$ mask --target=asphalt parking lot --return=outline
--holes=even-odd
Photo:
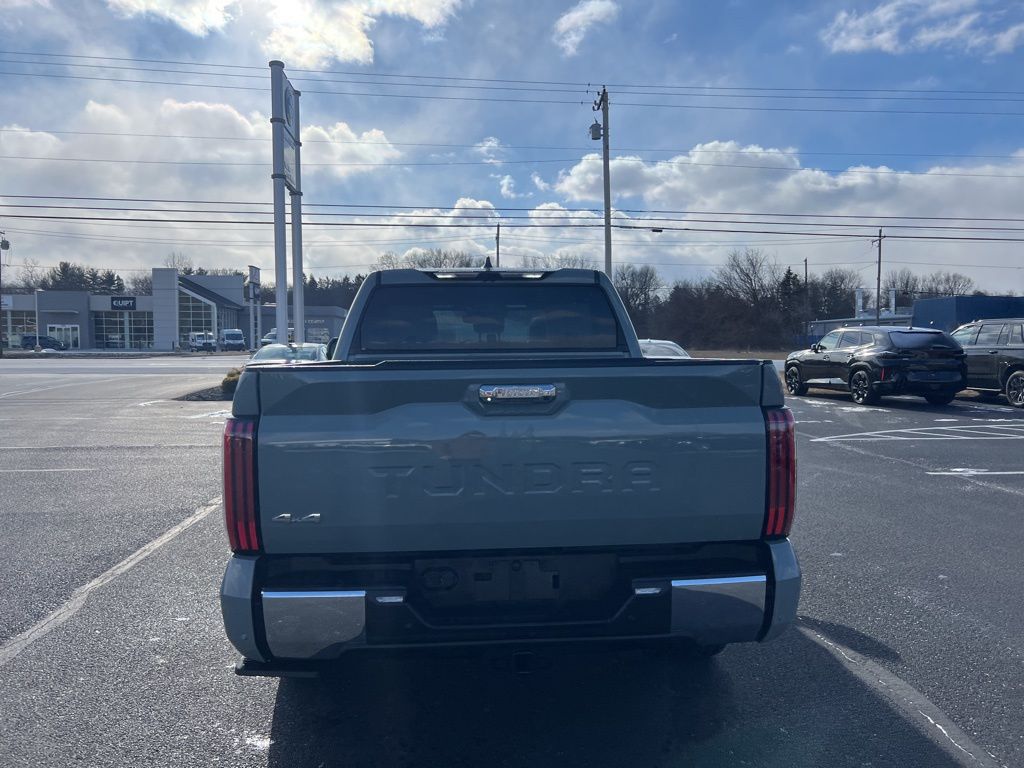
[[[0,584],[0,750],[3,765],[458,766],[503,765],[698,766],[1012,766],[1024,764],[1024,586],[1020,574],[1024,502],[1024,412],[971,398],[937,409],[916,398],[893,398],[869,409],[827,392],[789,400],[798,422],[799,494],[794,538],[805,574],[800,627],[772,644],[731,647],[710,663],[630,651],[547,654],[533,674],[516,674],[506,654],[365,661],[326,681],[238,679],[220,623],[217,589],[227,550],[219,513],[219,437],[228,403],[175,401],[181,393],[213,385],[230,360],[0,361],[0,554],[6,573]]]

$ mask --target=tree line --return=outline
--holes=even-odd
[[[855,314],[855,291],[864,280],[858,271],[838,266],[809,276],[806,281],[789,267],[783,269],[772,255],[759,248],[730,251],[724,263],[706,276],[667,283],[653,266],[625,264],[614,269],[613,282],[640,336],[671,339],[693,349],[767,349],[801,343],[809,320],[850,317]],[[101,270],[71,262],[63,262],[45,271],[30,263],[21,269],[20,279],[4,290],[30,292],[36,288],[47,290],[87,290],[95,293],[147,295],[152,289],[150,274],[138,273],[126,282],[114,270]],[[923,276],[904,269],[888,272],[883,279],[881,301],[885,307],[890,290],[896,290],[900,306],[908,306],[915,298],[979,294],[971,277],[956,272],[938,271]],[[486,257],[468,252],[438,249],[419,249],[402,254],[387,252],[377,258],[378,269],[409,268],[455,269],[481,267]],[[366,274],[339,277],[304,275],[305,305],[349,308]],[[517,259],[515,266],[527,269],[595,268],[594,261],[585,256],[535,256]],[[185,254],[171,253],[164,263],[185,275],[244,274],[237,270],[198,267]],[[268,283],[261,286],[260,296],[262,303],[275,303],[275,285]],[[874,308],[874,291],[864,290],[864,309]]]

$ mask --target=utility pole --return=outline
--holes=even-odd
[[[497,225],[495,241],[496,243],[496,250],[495,267],[500,269],[500,222]]]
[[[882,250],[883,230],[879,227],[877,242],[877,265],[876,288],[876,324],[880,324],[880,295],[881,281],[882,259]]]
[[[805,320],[804,329],[805,335],[809,336],[809,325],[811,313],[810,308],[809,278],[808,265],[808,259],[804,257],[804,282],[805,304]]]
[[[596,122],[591,127],[591,138],[595,140],[601,137],[602,141],[603,159],[604,216],[605,252],[605,273],[611,280],[612,276],[611,214],[610,172],[609,147],[609,95],[606,87],[602,87],[599,98],[594,102],[593,111],[600,110],[602,115],[602,124]]]
[[[9,241],[5,239],[5,232],[0,230],[0,289],[2,289],[2,272],[3,252],[9,250],[10,246]],[[0,342],[0,357],[3,357],[3,344]],[[14,310],[11,307],[8,311],[8,318],[11,317],[10,312]],[[8,334],[8,343],[10,343],[10,334]],[[0,312],[0,317],[2,317],[2,312]],[[0,294],[2,294],[2,290],[0,290]]]

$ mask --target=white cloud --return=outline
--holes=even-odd
[[[576,54],[579,46],[589,30],[593,25],[601,23],[608,23],[617,17],[619,10],[618,4],[612,0],[582,0],[557,19],[553,29],[553,40],[562,50],[565,56],[572,56]]]
[[[533,193],[517,193],[515,187],[516,183],[513,177],[507,174],[503,175],[492,174],[492,178],[498,179],[499,183],[499,190],[502,197],[506,199],[516,199],[530,197]]]
[[[547,191],[551,189],[551,185],[547,182],[535,171],[531,173],[531,180],[535,186],[540,191]]]
[[[379,17],[388,16],[416,21],[437,38],[442,28],[458,10],[463,0],[287,0],[107,0],[107,4],[114,12],[127,17],[151,15],[173,22],[193,35],[204,36],[210,32],[223,30],[236,20],[244,19],[254,35],[262,40],[262,50],[269,56],[282,59],[292,66],[306,68],[324,67],[332,61],[371,64],[374,56],[370,33]]]
[[[1024,22],[1006,27],[1006,12],[987,10],[979,0],[888,0],[865,12],[843,10],[838,13],[832,23],[821,32],[821,39],[833,53],[854,53],[877,51],[894,54],[932,50],[954,50],[985,55],[1011,53],[1024,39]]]
[[[231,19],[230,7],[240,5],[236,0],[107,0],[107,4],[114,12],[127,17],[142,15],[157,16],[172,22],[194,35],[203,36],[214,30],[221,30]]]
[[[28,159],[4,163],[5,183],[24,194],[59,194],[142,199],[268,200],[270,191],[270,125],[268,115],[255,111],[246,115],[230,105],[216,102],[147,99],[132,101],[125,96],[115,101],[92,101],[66,115],[68,123],[83,134],[65,135],[33,130],[23,122],[0,123],[0,154],[25,158],[142,159],[169,163],[131,163],[77,162]],[[243,266],[248,263],[269,267],[272,261],[272,233],[268,226],[217,224],[220,219],[236,219],[240,216],[216,214],[162,213],[118,213],[126,218],[211,219],[210,223],[153,222],[136,224],[11,220],[5,229],[18,250],[13,263],[27,257],[49,266],[63,259],[119,269],[126,279],[132,267],[145,268],[160,265],[169,251],[183,251],[197,263],[212,267]],[[339,179],[362,178],[395,171],[374,166],[336,164],[388,162],[401,156],[383,131],[372,127],[360,131],[345,122],[324,125],[312,124],[303,129],[303,185],[307,201],[327,201],[324,190],[333,188]],[[418,237],[418,230],[346,230],[309,227],[303,240],[311,250],[313,262],[337,264],[362,255],[365,263],[391,245],[361,247],[350,253],[334,243]],[[236,140],[157,138],[155,134],[232,137]],[[130,136],[100,135],[96,132],[135,134]],[[4,203],[17,204],[26,201],[0,198]],[[157,209],[170,206],[138,204]]]
[[[1024,192],[1024,151],[1004,161],[980,161],[932,167],[919,174],[894,173],[887,166],[854,166],[836,172],[803,166],[796,151],[720,141],[697,145],[692,151],[663,161],[646,161],[620,156],[611,160],[612,189],[616,200],[631,198],[651,209],[682,211],[764,211],[857,216],[1016,216],[1014,203]],[[987,243],[921,242],[902,240],[888,248],[893,268],[905,266],[922,273],[944,268],[969,273],[981,287],[996,291],[1019,284],[1019,257],[1012,244]],[[851,259],[858,267],[866,263],[864,241],[840,242],[803,247],[813,238],[773,238],[769,236],[702,232],[666,232],[660,236],[667,246],[661,262],[720,260],[730,248],[751,241],[795,262],[812,253],[812,268],[822,269],[831,264],[845,266]],[[554,188],[573,203],[599,206],[603,195],[600,155],[590,154],[561,175]],[[620,249],[645,233],[637,231],[614,233]],[[742,229],[732,224],[693,223],[692,227]],[[1003,265],[1006,271],[969,268],[974,264]],[[644,258],[648,252],[638,247],[635,257]],[[873,226],[887,224],[867,218]],[[702,245],[711,241],[725,245]]]
[[[481,157],[485,163],[489,164],[498,165],[502,164],[502,159],[504,152],[504,146],[498,138],[493,136],[489,136],[474,145],[473,151]]]

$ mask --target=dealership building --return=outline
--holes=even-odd
[[[21,347],[23,335],[35,335],[37,318],[40,334],[62,340],[69,349],[119,349],[169,351],[187,348],[190,332],[210,332],[216,336],[225,329],[241,329],[249,347],[254,347],[253,336],[259,338],[275,324],[275,305],[262,305],[257,312],[245,296],[245,279],[240,275],[182,275],[174,268],[154,268],[152,272],[152,295],[102,295],[81,291],[40,290],[32,294],[0,294],[0,333],[5,347]],[[339,334],[346,315],[342,307],[305,307],[306,341],[325,341]]]

